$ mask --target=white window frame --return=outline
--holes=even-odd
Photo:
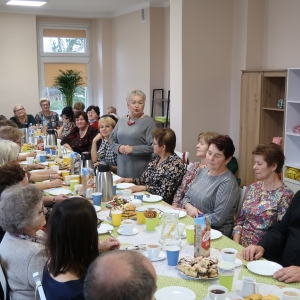
[[[38,25],[38,51],[39,83],[39,97],[42,98],[42,92],[45,88],[44,67],[44,63],[85,63],[87,66],[87,82],[86,103],[87,107],[91,102],[90,96],[91,94],[91,68],[90,47],[90,43],[89,24],[75,24],[53,23],[49,23],[39,22]],[[51,53],[43,51],[43,29],[57,29],[74,30],[74,29],[86,31],[86,53]],[[61,111],[56,111],[59,113]]]

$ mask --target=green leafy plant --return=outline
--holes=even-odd
[[[59,70],[60,73],[61,74],[54,78],[54,87],[58,88],[64,97],[65,102],[66,106],[73,106],[73,100],[75,92],[78,92],[78,89],[83,89],[79,87],[83,85],[84,85],[83,76],[82,78],[81,73],[80,71],[72,70],[67,70],[65,71]]]

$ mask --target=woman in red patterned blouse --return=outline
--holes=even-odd
[[[98,131],[93,127],[89,125],[88,121],[88,117],[86,112],[81,111],[75,114],[75,121],[76,125],[71,131],[68,136],[67,136],[61,141],[61,145],[73,151],[81,154],[83,152],[90,152],[91,150],[92,142],[95,136],[97,135]]]

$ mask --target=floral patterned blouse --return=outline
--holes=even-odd
[[[188,189],[190,184],[194,179],[196,175],[197,171],[201,165],[200,161],[199,162],[193,163],[191,167],[188,169],[183,178],[182,182],[180,186],[177,190],[174,196],[172,205],[176,205],[176,206],[181,208],[182,206],[182,200],[184,197]]]
[[[98,150],[97,154],[98,158],[97,160],[100,162],[102,161],[100,160],[105,160],[106,163],[110,166],[117,166],[117,154],[113,152],[112,148],[110,147],[110,143],[105,139],[104,139],[101,144]]]
[[[65,124],[64,125],[61,135],[61,139],[63,139],[68,136],[68,135],[75,126],[76,126],[74,122],[68,122]]]
[[[56,129],[57,125],[58,127],[59,118],[58,114],[56,112],[52,111],[50,111],[50,116],[44,116],[42,113],[42,112],[37,113],[35,117],[36,123],[37,124],[43,124],[46,120],[48,128],[49,129]]]
[[[145,171],[144,172],[141,177],[133,179],[133,183],[140,185],[145,185],[147,192],[156,195],[160,195],[164,201],[170,204],[172,203],[173,197],[176,190],[181,183],[183,177],[185,173],[185,166],[181,158],[175,154],[172,154],[165,160],[162,163],[158,164],[160,157],[156,155],[150,160]]]
[[[77,126],[74,127],[70,132],[68,136],[63,139],[62,138],[61,145],[68,144],[72,147],[73,151],[78,153],[80,154],[83,152],[90,152],[91,150],[92,142],[95,136],[97,135],[98,131],[93,127],[89,125],[86,133],[84,137],[80,138],[79,130]]]
[[[271,225],[277,221],[281,220],[290,204],[294,194],[285,184],[274,190],[266,191],[262,189],[263,182],[258,181],[249,186],[246,191],[245,198],[240,215],[236,220],[233,234],[237,234],[241,235],[240,243],[244,248],[252,244],[256,245],[266,232]]]

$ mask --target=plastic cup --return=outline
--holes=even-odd
[[[112,225],[118,227],[116,226],[120,226],[122,217],[122,211],[118,210],[113,210],[115,211],[111,211],[112,223]]]
[[[186,231],[186,235],[187,241],[189,244],[194,244],[194,225],[186,225],[185,227]]]
[[[70,157],[64,157],[63,160],[64,163],[70,165],[71,160]]]
[[[234,275],[235,265],[234,263],[225,261],[221,261],[218,265],[218,270],[219,284],[227,288],[228,292],[231,292],[232,288]]]
[[[45,150],[47,154],[51,154],[51,146],[50,145],[46,145],[45,148]]]
[[[79,181],[77,180],[70,180],[70,189],[73,193],[75,190],[75,185],[79,184]]]
[[[134,199],[144,200],[143,199],[144,194],[139,192],[134,194]]]
[[[141,208],[137,208],[136,210],[137,222],[139,224],[145,224],[146,221],[144,213],[145,209]]]
[[[71,180],[78,180],[80,183],[80,176],[78,175],[71,175]]]
[[[40,154],[40,157],[39,155],[40,162],[46,162],[46,154]]]
[[[81,184],[76,184],[74,187],[76,195],[83,195],[83,185]]]
[[[185,224],[183,223],[178,223],[177,228],[178,228],[178,232],[179,236],[182,236],[183,232],[185,228]]]
[[[179,257],[180,249],[180,247],[178,246],[168,246],[165,248],[167,256],[167,261],[169,266],[177,266]]]
[[[69,185],[70,185],[70,181],[72,180],[72,175],[66,175],[65,178],[65,183]]]
[[[51,155],[55,155],[55,157],[58,153],[58,151],[56,149],[54,150],[51,149]]]
[[[124,189],[123,191],[122,189],[122,198],[128,200],[130,200],[132,191],[128,189]]]
[[[117,193],[117,185],[115,184],[113,184],[113,195],[116,195]]]
[[[51,169],[52,166],[56,166],[56,163],[54,162],[49,162],[48,165]]]
[[[22,146],[22,150],[23,152],[27,152],[28,150],[28,144],[23,144]]]
[[[69,175],[70,175],[70,171],[65,171],[65,170],[61,172],[61,174],[63,178],[64,181],[66,182],[66,181],[65,177]]]
[[[26,162],[27,160],[28,165],[32,165],[34,162],[34,158],[32,157],[26,157]]]
[[[155,231],[156,222],[156,218],[145,218],[146,222],[146,230],[149,231]]]
[[[102,193],[100,192],[94,192],[96,193],[92,193],[92,197],[94,205],[101,206],[102,197]]]

